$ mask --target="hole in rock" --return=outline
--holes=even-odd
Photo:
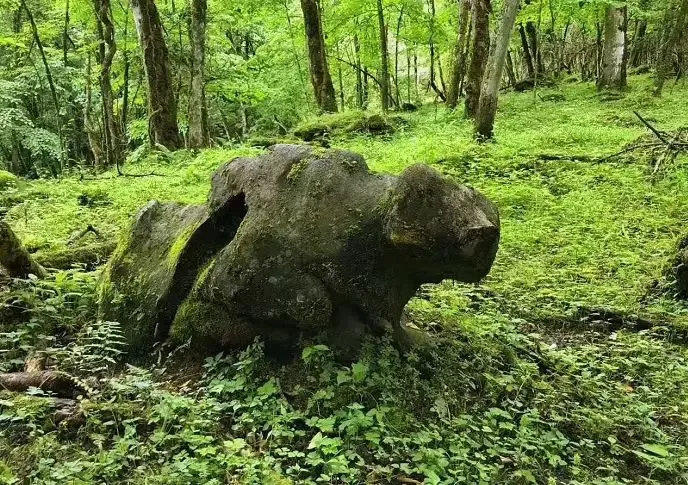
[[[172,283],[167,294],[163,296],[158,304],[158,315],[155,333],[155,338],[159,341],[166,339],[178,308],[190,292],[199,273],[205,264],[233,240],[248,210],[245,200],[245,195],[241,193],[230,199],[195,230],[179,257]]]

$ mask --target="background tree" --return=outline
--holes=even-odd
[[[501,24],[495,42],[495,46],[490,55],[488,66],[481,88],[478,111],[475,119],[476,133],[482,139],[492,138],[494,121],[497,109],[497,102],[500,83],[517,14],[520,0],[506,0],[503,11]]]
[[[132,10],[142,52],[144,68],[148,87],[149,125],[149,135],[151,143],[162,145],[169,149],[174,149],[181,146],[177,121],[177,103],[174,91],[169,62],[169,55],[159,14],[154,0],[132,0]]]
[[[470,118],[474,117],[478,109],[481,87],[489,53],[490,46],[489,19],[491,8],[490,0],[471,0],[472,4],[472,22],[473,26],[472,39],[472,44],[473,48],[471,57],[466,86],[465,115]]]
[[[207,0],[190,0],[190,13],[189,36],[191,47],[191,75],[189,101],[188,127],[188,147],[193,148],[201,148],[208,145],[207,113],[204,75],[206,43],[205,45],[206,30]]]
[[[329,69],[322,27],[322,21],[319,4],[317,0],[301,0],[301,7],[303,12],[304,24],[308,47],[308,51],[310,66],[311,79],[316,100],[318,105],[323,112],[337,112],[337,106],[335,93]]]
[[[627,55],[626,33],[627,27],[627,6],[623,6],[607,5],[605,11],[604,41],[601,59],[601,69],[597,84],[599,88],[603,88],[622,89],[626,87]]]

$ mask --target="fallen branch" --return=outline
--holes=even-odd
[[[35,259],[43,266],[51,269],[64,270],[81,265],[85,266],[87,270],[91,270],[97,266],[107,261],[116,248],[117,242],[113,240],[101,242],[55,251],[35,255]]]
[[[70,237],[67,243],[68,246],[70,246],[90,232],[94,234],[100,240],[102,237],[99,231],[90,224],[83,230],[77,232]]]
[[[663,143],[668,145],[669,143],[658,130],[654,128],[651,124],[640,115],[637,111],[632,111],[648,129],[653,132],[657,138],[663,142]]]

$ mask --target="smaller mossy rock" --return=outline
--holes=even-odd
[[[406,119],[401,116],[385,116],[375,113],[371,114],[361,111],[349,111],[344,113],[324,115],[313,121],[305,123],[296,128],[294,135],[298,138],[304,141],[309,142],[322,140],[332,136],[355,133],[359,133],[375,135],[385,134],[394,132],[397,127],[406,123]]]
[[[16,186],[18,178],[13,174],[4,170],[0,170],[0,189],[4,189],[6,188]]]
[[[414,112],[418,110],[419,106],[415,104],[406,102],[401,104],[400,110],[406,112]]]
[[[304,141],[309,142],[322,138],[327,137],[330,132],[330,127],[323,123],[319,123],[315,123],[307,124],[299,127],[294,131],[294,135],[298,138]]]

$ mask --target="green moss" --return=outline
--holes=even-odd
[[[298,178],[302,171],[306,169],[311,160],[310,158],[305,158],[291,166],[290,170],[287,175],[287,180],[293,184]]]
[[[0,170],[0,189],[3,189],[12,186],[16,185],[17,181],[17,177],[11,173],[6,171]]]
[[[200,221],[187,228],[178,236],[170,247],[167,253],[166,260],[169,268],[173,268],[177,263],[182,252],[195,232],[202,223],[204,221]]]

